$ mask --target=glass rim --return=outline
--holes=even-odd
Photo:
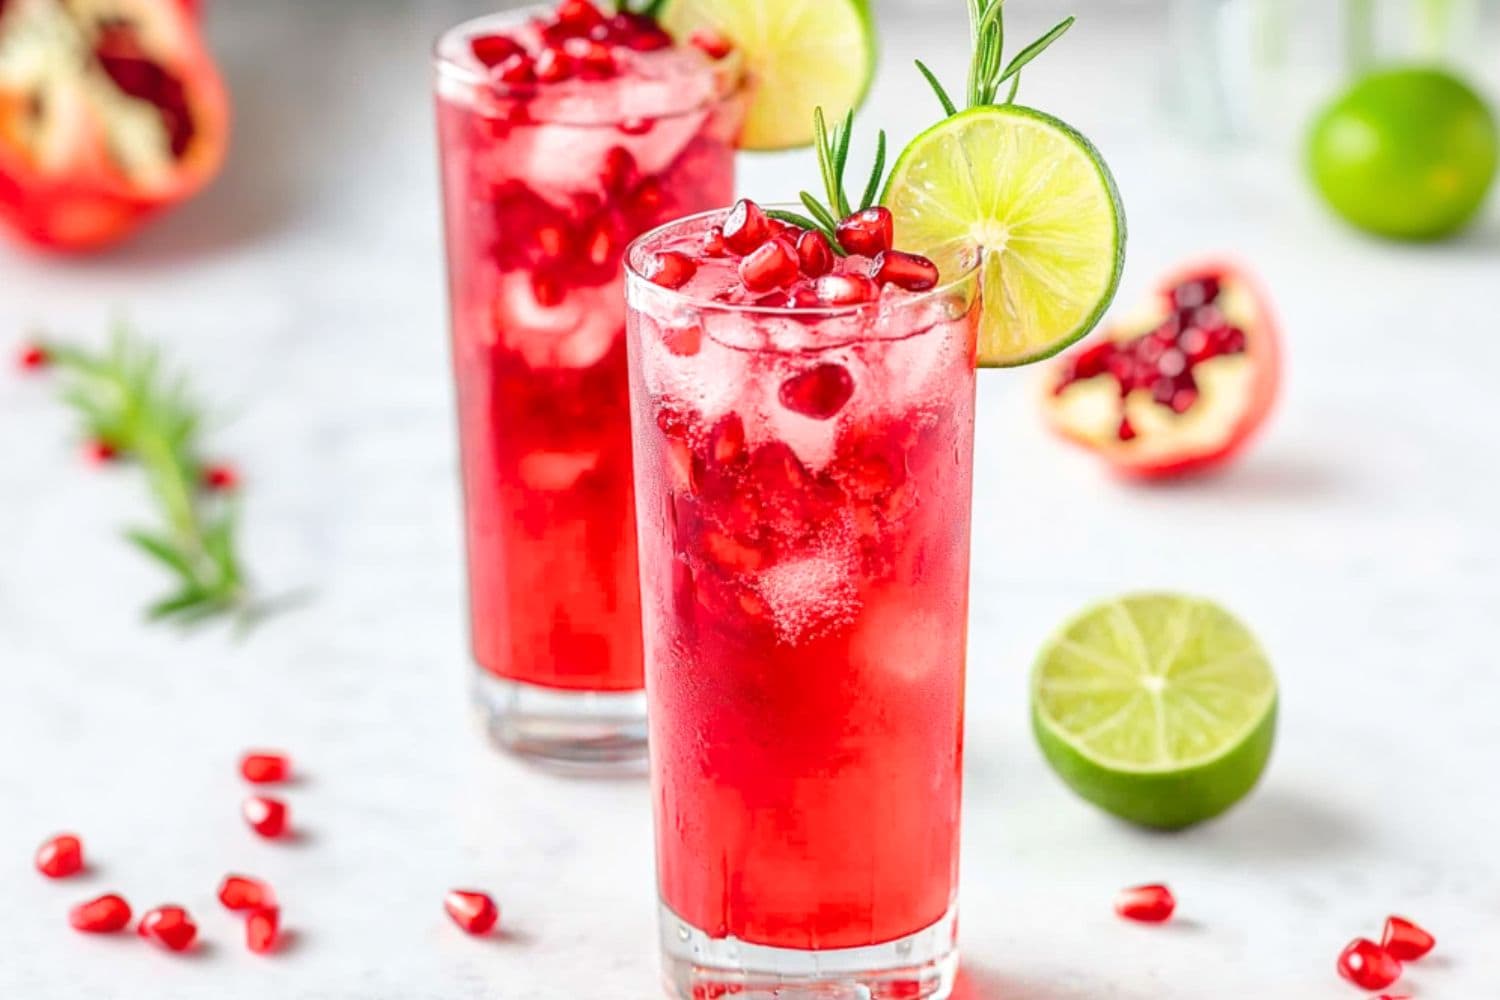
[[[499,99],[519,102],[528,101],[536,95],[536,85],[513,85],[498,81],[481,69],[461,63],[444,52],[455,39],[475,34],[475,29],[482,25],[519,25],[554,8],[550,4],[536,3],[509,10],[497,11],[465,19],[440,32],[430,46],[430,59],[440,85],[447,82],[469,87]],[[599,115],[542,116],[533,119],[534,123],[594,127],[613,127],[631,117],[648,117],[654,120],[671,120],[688,116],[718,107],[743,95],[750,82],[743,66],[732,83],[709,99],[662,113],[645,116]]]
[[[850,315],[881,306],[880,300],[842,305],[801,306],[765,306],[723,302],[699,297],[659,285],[648,278],[636,267],[637,252],[644,252],[646,243],[677,227],[727,214],[732,205],[683,216],[660,225],[638,236],[626,248],[623,262],[628,284],[643,283],[652,291],[680,304],[704,311],[773,316],[826,317]],[[924,292],[910,293],[893,307],[898,310],[918,308],[934,300],[951,296],[964,284],[976,281],[981,270],[977,260],[959,274]],[[803,206],[791,203],[776,203],[760,207],[773,211],[801,211]]]

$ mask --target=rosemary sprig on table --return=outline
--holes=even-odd
[[[1003,59],[1005,36],[1003,17],[1004,0],[968,0],[973,48],[967,81],[966,98],[968,108],[996,105],[1001,87],[1008,81],[1011,85],[1005,103],[1014,103],[1023,69],[1069,29],[1076,19],[1070,15],[1024,48],[1006,64]],[[934,91],[946,114],[951,117],[960,110],[931,69],[919,59],[915,64]]]
[[[800,199],[810,215],[781,210],[768,210],[766,214],[805,229],[820,231],[826,236],[836,254],[846,255],[838,240],[837,229],[841,220],[873,206],[879,194],[887,157],[887,136],[884,130],[879,131],[874,165],[856,207],[844,187],[852,135],[854,114],[852,110],[830,132],[823,110],[820,106],[815,112],[815,145],[827,201],[821,201],[808,191],[801,192]]]
[[[147,618],[189,626],[219,615],[235,615],[245,624],[254,617],[249,589],[236,547],[237,508],[232,471],[206,463],[201,450],[203,414],[189,392],[184,378],[165,369],[157,348],[119,328],[106,349],[97,353],[49,340],[39,341],[33,350],[59,377],[60,398],[79,414],[96,457],[134,460],[143,472],[161,522],[157,526],[126,530],[126,539],[172,574],[175,588],[147,608]]]

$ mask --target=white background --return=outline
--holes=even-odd
[[[238,644],[214,631],[184,641],[136,619],[160,577],[115,537],[120,522],[146,513],[133,476],[89,471],[73,451],[72,424],[41,384],[0,376],[0,997],[10,1000],[645,998],[657,995],[647,794],[640,782],[559,781],[491,753],[467,711],[458,512],[426,60],[428,38],[477,4],[210,3],[238,111],[235,156],[219,185],[123,251],[97,260],[58,263],[0,249],[0,348],[8,356],[28,326],[95,340],[115,314],[166,342],[229,421],[215,440],[245,468],[248,561],[269,591],[311,589],[313,602]],[[1156,274],[1195,252],[1233,251],[1263,274],[1283,314],[1291,364],[1285,401],[1263,445],[1222,478],[1177,488],[1126,488],[1043,434],[1033,406],[1034,373],[986,373],[981,380],[962,924],[967,1000],[1169,1000],[1352,997],[1332,968],[1342,944],[1399,910],[1432,927],[1442,946],[1403,986],[1426,1000],[1500,996],[1500,802],[1495,610],[1500,585],[1495,395],[1500,361],[1500,223],[1446,246],[1407,248],[1370,243],[1328,221],[1283,161],[1195,151],[1165,136],[1153,98],[1167,55],[1160,13],[1135,5],[1091,16],[1027,75],[1023,97],[1069,118],[1096,139],[1115,167],[1131,218],[1131,249],[1122,302],[1144,295]],[[1264,787],[1227,819],[1176,837],[1127,829],[1078,802],[1048,773],[1028,734],[1025,678],[1047,631],[1085,602],[1143,586],[1186,589],[1222,599],[1257,629],[1283,680],[1283,733]],[[936,109],[908,65],[920,53],[957,76],[965,37],[956,2],[940,17],[893,7],[884,18],[887,60],[869,112],[904,140]],[[181,901],[199,917],[205,946],[191,959],[162,955],[133,939],[84,939],[65,926],[71,902],[113,888],[139,906]],[[257,841],[238,818],[237,752],[254,743],[288,746],[304,778],[288,792],[301,840],[286,846]],[[293,939],[277,958],[250,956],[212,891],[230,869],[268,877],[281,893]],[[464,938],[441,913],[443,891],[470,882],[496,892],[510,933],[490,942]],[[1109,910],[1117,887],[1163,878],[1179,892],[1181,920],[1161,930],[1124,925]],[[95,868],[86,880],[51,884],[29,869],[36,843],[63,827],[83,833]],[[772,201],[813,180],[810,156],[743,157],[744,189]],[[1033,0],[1012,16],[1016,37],[1037,33],[1062,6]]]

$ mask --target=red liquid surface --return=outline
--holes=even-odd
[[[798,950],[848,948],[900,939],[939,920],[953,903],[957,873],[973,426],[973,313],[963,311],[938,322],[921,309],[822,322],[707,311],[695,325],[667,295],[633,289],[631,322],[648,684],[660,889],[672,912],[709,935]],[[810,397],[806,382],[787,383],[842,367],[854,389],[834,415],[820,419],[790,411],[786,401]],[[789,339],[799,346],[779,351],[750,346]]]
[[[482,668],[503,678],[559,689],[617,691],[639,689],[643,683],[624,328],[622,256],[630,238],[671,218],[725,202],[732,190],[734,145],[740,113],[733,100],[665,107],[663,79],[683,73],[682,93],[711,90],[713,70],[698,56],[671,51],[623,55],[620,76],[510,95],[470,82],[440,79],[438,113],[442,155],[454,355],[464,476],[473,650]]]

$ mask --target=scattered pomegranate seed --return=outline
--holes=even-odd
[[[723,229],[719,226],[714,226],[705,232],[702,243],[702,253],[708,257],[719,258],[726,255],[726,247]]]
[[[507,35],[489,35],[472,39],[471,50],[475,57],[489,69],[516,55],[524,55],[525,51],[523,46]]]
[[[838,224],[836,232],[839,243],[848,253],[872,257],[893,247],[893,214],[882,205],[853,213]]]
[[[93,440],[86,443],[84,447],[84,458],[91,464],[98,466],[109,464],[119,457],[118,449],[111,443],[101,440]]]
[[[696,263],[682,253],[675,251],[663,251],[649,255],[644,263],[642,270],[643,275],[648,280],[665,288],[674,289],[682,288],[695,274],[697,269]]]
[[[1163,923],[1170,919],[1175,911],[1176,901],[1171,891],[1164,885],[1155,884],[1135,887],[1124,890],[1115,898],[1115,910],[1122,918],[1144,923]]]
[[[218,891],[218,898],[226,908],[236,911],[254,910],[275,907],[275,896],[269,885],[262,881],[248,876],[232,874],[224,878]]]
[[[808,231],[802,233],[795,243],[802,273],[812,278],[817,278],[829,273],[834,267],[834,253],[827,239],[821,232]]]
[[[851,398],[854,388],[852,377],[841,364],[824,363],[784,381],[779,388],[779,401],[788,409],[814,419],[825,420],[834,416]]]
[[[176,905],[165,905],[154,908],[141,916],[137,933],[172,952],[182,952],[191,947],[197,935],[197,926],[184,908]]]
[[[115,933],[121,931],[129,924],[132,914],[128,903],[118,894],[106,894],[74,906],[69,913],[69,924],[76,929],[88,933]]]
[[[535,62],[528,54],[521,52],[502,59],[492,68],[493,76],[501,82],[509,84],[525,85],[537,82]]]
[[[31,344],[22,347],[17,359],[19,367],[25,371],[36,371],[46,367],[51,363],[51,358],[46,349],[39,345]]]
[[[879,289],[871,279],[855,274],[828,274],[816,280],[815,289],[819,301],[828,305],[839,306],[867,303],[878,297]]]
[[[475,936],[488,934],[496,925],[499,919],[499,909],[491,897],[483,892],[471,890],[453,890],[448,893],[444,901],[445,909],[454,922],[466,932]]]
[[[769,238],[770,232],[767,217],[757,204],[748,200],[741,200],[735,204],[727,216],[722,226],[726,245],[734,254],[749,255]]]
[[[1436,943],[1434,936],[1416,924],[1402,917],[1393,915],[1388,918],[1385,925],[1381,945],[1388,954],[1402,962],[1411,962],[1419,960],[1432,951]]]
[[[290,774],[290,761],[288,755],[280,751],[266,750],[251,750],[242,755],[240,763],[240,771],[245,780],[257,784],[281,783],[287,780]]]
[[[272,907],[265,907],[256,910],[249,915],[246,921],[246,943],[249,950],[257,954],[269,954],[276,948],[279,936],[279,909]]]
[[[734,49],[733,42],[721,33],[708,29],[700,29],[693,32],[690,38],[691,44],[700,49],[712,59],[721,60],[729,55]]]
[[[767,241],[741,260],[739,267],[740,279],[747,289],[758,293],[786,287],[798,278],[800,267],[796,248],[785,237],[777,237]]]
[[[272,839],[280,837],[287,831],[287,807],[282,801],[273,798],[261,796],[252,796],[245,801],[242,808],[244,818],[254,831],[263,837]]]
[[[561,47],[549,46],[538,53],[534,60],[534,72],[537,80],[544,83],[560,82],[571,77],[573,71],[572,60]]]
[[[82,871],[84,865],[81,839],[75,835],[64,833],[50,838],[39,847],[35,857],[35,865],[40,872],[50,878],[57,879],[69,877]]]
[[[1374,991],[1390,986],[1402,975],[1402,963],[1376,944],[1366,938],[1358,938],[1351,942],[1339,956],[1337,968],[1343,978],[1366,990]]]
[[[939,279],[939,270],[933,262],[922,256],[891,250],[886,250],[877,255],[870,265],[870,277],[881,285],[892,284],[906,290],[916,292],[925,291],[935,287]]]
[[[232,466],[225,464],[215,464],[203,469],[201,480],[204,488],[214,492],[233,492],[239,487],[240,481],[237,470]]]

